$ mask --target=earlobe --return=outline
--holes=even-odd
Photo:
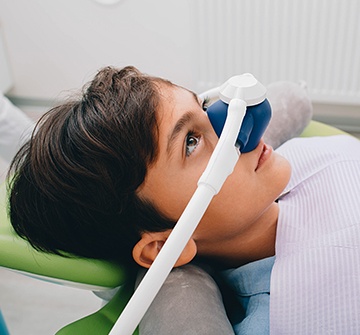
[[[132,254],[135,261],[142,267],[149,268],[157,256],[167,239],[171,232],[171,230],[168,230],[164,232],[147,233],[143,233],[139,242],[134,246]],[[177,267],[188,263],[195,257],[197,250],[196,244],[194,240],[190,239],[174,266]]]
[[[191,238],[188,242],[177,261],[174,266],[175,267],[181,266],[191,262],[196,255],[197,251],[197,246],[194,240],[194,239]]]

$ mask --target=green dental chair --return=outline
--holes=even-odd
[[[3,183],[0,187],[0,266],[40,279],[71,286],[80,286],[93,291],[104,291],[117,287],[121,287],[108,303],[96,312],[64,327],[55,334],[59,335],[107,335],[133,293],[134,279],[118,264],[97,260],[74,258],[66,258],[34,251],[29,244],[15,235],[6,214],[6,187]],[[312,120],[301,136],[305,137],[344,134],[344,132],[332,127]],[[0,324],[0,335],[1,333],[1,322]]]

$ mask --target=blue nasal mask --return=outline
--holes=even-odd
[[[236,142],[237,147],[244,153],[254,150],[258,144],[268,125],[271,117],[271,107],[266,97],[266,88],[249,73],[241,75],[235,76],[231,78],[221,86],[203,93],[200,97],[213,99],[219,99],[207,108],[207,113],[211,123],[218,137],[220,137],[227,117],[229,104],[232,99],[240,99],[246,102],[246,110]]]
[[[242,153],[245,153],[254,150],[258,144],[269,122],[271,115],[271,108],[267,98],[261,103],[254,106],[248,106],[241,127],[236,143]],[[218,137],[220,137],[226,120],[228,105],[221,100],[220,99],[208,108],[207,113],[211,123]]]

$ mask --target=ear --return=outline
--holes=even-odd
[[[134,246],[132,254],[135,261],[142,267],[149,268],[157,256],[161,249],[171,232],[171,230],[164,231],[166,232],[143,233],[139,242]],[[177,261],[174,266],[176,267],[184,265],[190,262],[195,256],[197,252],[196,242],[191,238],[185,247]]]

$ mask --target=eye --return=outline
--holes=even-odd
[[[187,157],[190,156],[197,147],[200,141],[200,136],[198,136],[192,132],[189,132],[187,136],[186,137],[186,144],[185,142],[186,150],[186,155]]]

